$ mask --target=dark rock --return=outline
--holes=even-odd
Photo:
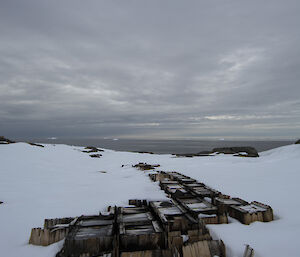
[[[246,147],[229,147],[215,148],[211,151],[214,152],[215,152],[227,154],[237,154],[243,152],[247,153],[247,155],[241,155],[239,156],[254,157],[259,157],[257,150],[255,148],[248,146]]]
[[[202,151],[200,152],[196,153],[199,155],[207,155],[211,154],[211,151]]]
[[[30,142],[28,142],[28,144],[33,146],[44,147],[43,145]]]
[[[190,157],[205,156],[209,156],[209,154],[213,153],[210,151],[200,151],[202,152],[194,153],[178,154],[175,155],[178,157]]]
[[[103,155],[99,154],[93,154],[91,155],[90,156],[90,157],[95,158],[99,158]]]
[[[188,153],[186,154],[176,154],[177,157],[189,157],[192,158],[190,157],[200,156],[198,154]]]
[[[178,157],[194,157],[209,156],[214,153],[219,152],[217,153],[232,154],[236,154],[236,156],[245,157],[259,157],[258,153],[255,148],[251,147],[223,147],[221,148],[215,148],[211,151],[203,151],[196,153],[178,154],[175,155]],[[241,153],[248,153],[246,154],[239,154]]]
[[[2,136],[0,136],[0,143],[2,144],[6,144],[15,143],[15,141],[10,140]]]
[[[87,153],[99,152],[103,152],[105,150],[99,149],[96,147],[91,146],[87,146],[87,147],[84,148],[88,150],[89,151],[81,151]]]
[[[1,202],[0,200],[0,204],[3,204],[2,200]]]
[[[300,144],[300,139],[296,141],[295,144]]]

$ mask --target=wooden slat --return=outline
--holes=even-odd
[[[210,251],[208,245],[207,241],[200,241],[197,243],[195,243],[197,248],[198,248],[198,250],[200,254],[199,256],[204,257],[211,257]]]

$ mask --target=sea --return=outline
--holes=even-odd
[[[216,147],[248,146],[252,146],[259,152],[260,152],[286,145],[292,144],[295,142],[281,140],[275,141],[265,140],[267,141],[259,140],[255,141],[219,140],[169,140],[155,139],[157,140],[149,139],[135,139],[93,138],[31,138],[30,141],[39,143],[56,144],[64,144],[78,146],[91,146],[120,151],[145,152],[152,152],[158,154],[177,154],[196,153],[202,151],[211,150]]]

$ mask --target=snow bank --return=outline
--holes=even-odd
[[[0,146],[0,198],[5,203],[0,206],[0,256],[53,257],[58,250],[61,244],[45,247],[40,247],[28,245],[31,228],[42,226],[44,218],[49,218],[73,216],[78,216],[84,214],[96,214],[110,205],[128,205],[128,199],[137,198],[165,199],[165,195],[155,183],[151,183],[147,176],[142,172],[129,166],[121,168],[121,164],[126,163],[128,159],[138,159],[129,153],[115,153],[111,151],[104,152],[102,158],[92,158],[86,153],[81,153],[82,148],[62,145],[47,145],[43,148],[31,146],[27,144],[20,143]],[[99,171],[106,171],[105,174]]]
[[[170,155],[157,155],[110,151],[106,150],[101,158],[90,158],[87,153],[80,152],[84,148],[61,145],[47,145],[43,148],[18,143],[9,145],[0,145],[0,200],[5,202],[0,207],[0,243],[1,255],[17,257],[21,256],[28,257],[38,256],[43,257],[54,256],[61,246],[61,242],[51,246],[43,247],[32,246],[27,244],[32,227],[42,226],[44,218],[49,218],[80,215],[97,213],[109,205],[126,205],[129,198],[164,199],[165,195],[156,184],[150,181],[145,173],[130,166],[139,162],[156,163],[162,164],[159,169],[167,171],[175,170],[190,176],[214,188],[232,196],[237,196],[249,201],[256,200],[271,205],[274,211],[276,220],[269,223],[256,222],[248,226],[242,224],[232,219],[230,224],[216,225],[209,225],[209,229],[215,236],[223,239],[227,247],[228,256],[242,256],[244,244],[250,244],[255,250],[255,257],[266,257],[299,256],[298,247],[296,240],[300,230],[300,223],[296,214],[300,211],[300,204],[297,198],[300,193],[298,182],[300,178],[300,145],[291,145],[260,153],[260,158],[242,158],[224,155],[208,157],[182,158],[176,158]]]

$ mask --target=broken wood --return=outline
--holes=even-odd
[[[254,257],[254,249],[252,248],[248,245],[246,245],[245,250],[243,256],[244,257]]]
[[[57,242],[65,238],[65,237],[69,231],[68,228],[63,228],[52,231],[51,229],[33,228],[30,235],[29,244],[44,246],[48,246],[49,245]]]
[[[139,162],[141,163],[135,164],[137,165],[133,165],[131,166],[139,169],[142,170],[152,170],[158,167],[160,167],[160,165],[158,164],[150,165],[150,164]]]
[[[206,241],[208,240],[204,240],[204,241],[195,242],[195,243],[182,247],[183,257],[215,257],[213,256],[225,257],[226,255],[224,244],[222,241],[212,240]]]

